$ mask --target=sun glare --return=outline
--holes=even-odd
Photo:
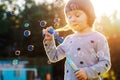
[[[96,17],[100,17],[104,14],[109,15],[113,14],[114,10],[115,11],[119,12],[117,13],[120,14],[120,8],[119,10],[120,4],[119,6],[120,0],[91,0],[92,4],[93,2],[94,10],[95,8]],[[35,0],[36,4],[38,4],[44,2],[44,0]],[[49,3],[51,3],[55,1],[57,0],[45,0]],[[65,3],[69,1],[70,0],[64,0],[65,2]],[[119,15],[119,17],[120,17],[120,16]]]
[[[70,0],[65,0],[63,1],[68,2]]]
[[[36,5],[37,4],[45,2],[45,0],[39,0],[35,0]],[[54,2],[54,0],[46,0],[49,4],[50,3]]]
[[[116,10],[120,15],[120,8],[119,10],[120,4],[119,6],[120,0],[91,0],[92,3],[94,7],[95,11],[97,17],[100,17],[104,14],[109,15],[114,14],[112,13]],[[66,2],[70,0],[64,0]]]
[[[119,12],[120,12],[119,10],[120,4],[119,6],[120,1],[118,0],[91,0],[94,6],[94,7],[97,17],[99,17],[103,14],[105,14],[109,15],[113,14],[113,13],[115,10]]]

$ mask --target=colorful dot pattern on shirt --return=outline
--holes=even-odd
[[[105,64],[106,67],[108,67],[108,64]]]
[[[48,46],[46,43],[45,46]]]
[[[80,61],[80,64],[84,64],[84,62],[82,61]]]
[[[77,48],[78,51],[82,50],[80,49],[82,48]]]
[[[70,70],[65,71],[68,73],[69,71]]]
[[[98,72],[98,76],[99,75],[102,73]]]
[[[92,41],[91,39],[91,43],[94,43],[93,39]]]

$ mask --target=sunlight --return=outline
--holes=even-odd
[[[43,0],[35,0],[36,5],[37,4],[42,3],[45,1]]]
[[[64,0],[66,4],[69,0]]]
[[[113,13],[115,10],[119,13],[117,14],[120,14],[120,8],[119,10],[120,4],[119,6],[120,0],[91,0],[91,1],[93,4],[95,10],[96,16],[96,17],[100,17],[104,14],[108,15],[109,17],[112,13],[113,15]],[[42,3],[45,1],[43,0],[35,0],[36,4]],[[57,1],[55,0],[45,0],[49,3],[51,3]],[[65,2],[65,3],[69,1],[70,0],[64,0]],[[117,16],[120,17],[120,15]]]
[[[116,10],[117,10],[119,14],[120,12],[120,8],[119,10],[120,4],[119,6],[120,0],[91,0],[92,3],[94,7],[96,15],[96,17],[101,17],[103,14],[110,15]],[[70,0],[64,0],[66,2]]]
[[[35,0],[36,5],[37,4],[45,2],[45,0],[39,0]],[[54,0],[46,0],[49,4],[50,3],[54,2]]]
[[[119,6],[120,1],[118,0],[91,0],[94,6],[95,12],[96,12],[96,16],[99,17],[104,14],[109,15],[113,14],[113,13],[116,9],[119,13],[120,11],[119,9],[120,5]]]

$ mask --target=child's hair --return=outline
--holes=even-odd
[[[65,6],[64,12],[66,16],[67,11],[68,12],[74,10],[83,10],[86,14],[88,18],[88,24],[91,28],[93,24],[95,19],[95,14],[93,6],[91,2],[89,1],[91,0],[69,0]]]

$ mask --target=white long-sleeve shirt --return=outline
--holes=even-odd
[[[48,57],[51,62],[56,62],[61,60],[66,57],[67,57],[71,58],[75,65],[79,68],[84,68],[87,74],[88,78],[88,80],[100,80],[100,77],[101,75],[109,70],[111,66],[111,62],[110,57],[109,47],[106,39],[101,33],[97,32],[92,32],[88,34],[82,34],[82,35],[77,33],[67,36],[63,42],[63,43],[58,46],[55,45],[55,43],[54,39],[51,41],[43,41],[44,46],[46,53]],[[65,63],[65,71],[64,80],[77,80],[77,78],[75,76],[74,72],[71,68],[69,64],[66,61]]]

